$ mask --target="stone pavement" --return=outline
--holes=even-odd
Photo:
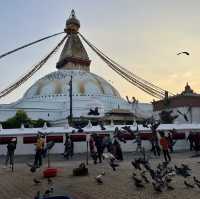
[[[144,199],[158,198],[161,199],[200,199],[200,189],[196,187],[193,189],[186,189],[183,183],[184,179],[180,177],[176,176],[171,184],[175,187],[175,191],[169,191],[159,194],[155,193],[150,183],[144,186],[146,188],[141,190],[136,188],[131,177],[132,176],[133,168],[129,162],[135,157],[135,154],[127,153],[129,154],[125,154],[125,159],[120,165],[116,172],[112,171],[106,160],[101,164],[94,165],[90,159],[88,167],[89,169],[89,176],[81,177],[73,177],[72,172],[73,168],[78,166],[81,162],[86,160],[86,154],[79,155],[75,155],[74,159],[68,161],[63,159],[62,155],[51,155],[51,165],[59,168],[58,177],[52,178],[54,190],[54,194],[66,194],[76,199],[137,199],[135,198]],[[0,158],[1,163],[0,174],[0,199],[33,199],[35,194],[39,191],[43,192],[48,189],[49,186],[46,179],[42,178],[42,171],[47,166],[46,159],[44,165],[44,166],[35,173],[31,173],[29,167],[24,163],[33,160],[33,156],[19,156],[15,158],[15,170],[13,173],[8,169],[3,169],[4,156]],[[179,165],[182,163],[188,164],[192,169],[192,174],[196,176],[200,179],[200,158],[191,158],[192,153],[184,152],[180,153],[172,154],[173,163]],[[98,185],[95,181],[95,176],[103,171],[107,174],[103,177],[104,182],[102,185]],[[150,161],[153,166],[162,160],[157,158]],[[38,179],[42,182],[38,185],[33,182],[34,177]],[[192,177],[186,180],[192,183]]]

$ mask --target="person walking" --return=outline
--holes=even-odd
[[[38,168],[41,166],[42,166],[42,156],[44,149],[44,140],[41,135],[38,134],[37,136],[37,140],[35,145],[36,145],[35,151],[36,149],[34,164],[35,167]]]
[[[106,135],[103,139],[103,152],[106,148],[108,150],[106,151],[110,153],[112,149],[112,141],[110,137],[110,134]]]
[[[123,155],[121,147],[120,142],[117,137],[114,137],[114,139],[112,147],[112,153],[117,160],[121,160],[122,162],[123,158]]]
[[[194,141],[194,148],[196,155],[199,155],[200,145],[200,134],[197,132],[196,131],[193,137]]]
[[[17,139],[16,138],[12,138],[11,140],[7,145],[7,152],[6,157],[5,164],[4,168],[7,168],[8,162],[9,160],[10,162],[10,169],[11,167],[13,171],[14,163],[14,154],[16,147],[17,143]]]
[[[194,136],[193,132],[190,131],[188,136],[187,139],[189,141],[190,147],[190,151],[193,151],[194,149]]]
[[[164,158],[166,162],[171,161],[171,158],[169,152],[169,142],[163,131],[161,131],[159,132],[161,137],[160,142],[160,144],[162,148],[164,156]]]
[[[140,133],[137,133],[136,136],[136,138],[134,142],[132,142],[137,144],[136,148],[136,152],[142,152],[142,142],[141,138]]]
[[[103,147],[103,142],[101,137],[97,134],[94,139],[96,148],[97,150],[97,159],[99,159],[99,163],[103,162],[102,161]]]
[[[67,159],[69,159],[69,157],[72,158],[73,157],[73,153],[74,149],[73,151],[74,147],[74,144],[71,138],[67,133],[65,136],[66,137],[64,145],[65,145],[64,153],[64,157]]]
[[[97,151],[94,138],[94,134],[93,133],[90,137],[89,144],[90,154],[94,162],[94,164],[97,164]]]
[[[173,136],[169,131],[167,137],[168,140],[170,152],[173,153],[174,152],[173,147],[174,143],[173,138]]]
[[[157,132],[153,132],[152,135],[151,141],[152,147],[151,151],[154,153],[154,156],[158,156],[156,155],[160,156],[160,152],[161,150],[159,144],[159,140],[157,134]]]

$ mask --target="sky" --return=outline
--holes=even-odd
[[[200,0],[150,0],[76,0],[0,0],[0,54],[4,53],[26,43],[36,40],[42,37],[62,31],[64,30],[66,19],[70,16],[71,9],[75,9],[76,15],[81,23],[80,32],[97,47],[101,49],[104,53],[124,67],[139,76],[166,90],[168,90],[175,94],[182,92],[187,81],[196,93],[200,93],[200,59],[198,53],[200,53],[200,15],[199,11],[200,5]],[[6,57],[0,60],[0,90],[2,90],[15,81],[23,74],[50,52],[63,37],[62,35],[50,39]],[[118,90],[122,97],[129,96],[133,96],[141,102],[151,102],[155,99],[132,85],[113,72],[84,44],[91,60],[91,71],[107,80]],[[59,56],[60,50],[56,55],[47,62],[43,68],[17,90],[5,97],[0,99],[0,104],[13,102],[21,98],[28,88],[44,75],[56,70],[55,66]],[[190,56],[176,54],[181,51],[188,51]]]

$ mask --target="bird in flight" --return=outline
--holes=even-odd
[[[184,54],[189,56],[191,54],[189,52],[183,51],[179,53],[176,54],[179,55]]]

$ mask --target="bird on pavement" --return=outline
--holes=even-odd
[[[140,166],[140,165],[139,161],[135,160],[136,161],[131,161],[132,166],[136,169],[141,170],[142,170]]]
[[[191,184],[190,184],[186,181],[184,181],[185,186],[188,188],[193,188],[195,187]]]
[[[134,182],[138,183],[142,183],[142,180],[137,177],[135,173],[133,173],[132,177],[134,181]]]
[[[46,190],[43,196],[45,197],[51,195],[49,194],[53,193],[54,189],[53,191],[53,187],[51,187],[51,188]]]
[[[102,173],[96,176],[95,178],[98,184],[102,184],[103,182],[102,178],[105,174],[105,172],[102,172]]]
[[[115,163],[113,159],[111,159],[109,164],[113,170],[114,171],[116,171],[116,167],[119,167],[119,164]]]
[[[157,183],[152,182],[153,187],[156,192],[161,193],[162,191],[161,185],[159,184],[155,184]]]
[[[194,182],[200,184],[200,180],[199,180],[194,176],[193,178]]]
[[[166,184],[167,189],[170,190],[174,190],[175,188],[168,184]]]
[[[38,180],[39,179],[34,178],[33,180],[35,184],[40,184],[42,182]]]
[[[102,175],[99,175],[95,177],[97,183],[99,184],[103,184]]]
[[[141,183],[139,183],[135,181],[135,186],[138,188],[144,188],[145,186]]]
[[[41,195],[39,190],[34,198],[35,199],[40,199],[41,197],[40,198]]]
[[[26,163],[27,166],[30,167],[30,171],[33,173],[36,172],[37,169],[36,166],[30,163]]]
[[[143,180],[147,183],[149,183],[150,182],[144,172],[140,174],[142,175],[141,176]]]
[[[46,179],[48,180],[48,184],[52,184],[53,182],[51,178]]]

